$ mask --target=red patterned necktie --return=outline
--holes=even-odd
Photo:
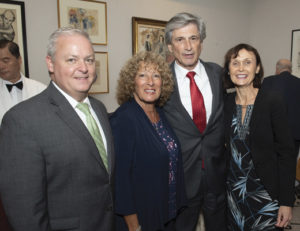
[[[194,122],[202,134],[206,127],[206,113],[203,96],[202,96],[201,92],[197,86],[195,82],[194,77],[196,73],[193,71],[189,72],[188,72],[186,76],[190,79],[190,89],[192,106],[193,118],[193,119]]]

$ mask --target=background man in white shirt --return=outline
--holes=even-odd
[[[20,54],[18,45],[12,41],[6,40],[0,40],[0,125],[3,116],[9,109],[18,103],[31,97],[43,91],[46,87],[45,85],[39,82],[32,79],[27,78],[20,72],[22,61]]]

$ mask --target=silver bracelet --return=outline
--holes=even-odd
[[[136,230],[137,231],[142,231],[142,230],[140,225]]]

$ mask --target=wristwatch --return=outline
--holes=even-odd
[[[136,230],[137,231],[142,231],[142,230],[140,225]]]

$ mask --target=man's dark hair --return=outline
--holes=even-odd
[[[8,47],[8,49],[12,55],[18,59],[20,57],[20,53],[18,44],[15,43],[15,42],[7,40],[3,39],[5,40],[0,40],[0,49],[2,49]]]

